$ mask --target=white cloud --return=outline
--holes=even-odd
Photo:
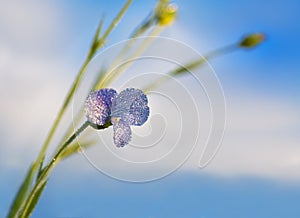
[[[64,72],[68,72],[70,68],[62,63],[58,60],[47,60],[37,57],[19,57],[14,55],[12,62],[7,64],[1,71],[0,78],[0,94],[2,103],[0,111],[1,117],[1,123],[0,128],[3,135],[1,140],[7,143],[1,148],[6,150],[11,156],[6,158],[11,162],[15,157],[22,167],[22,159],[32,158],[40,147],[37,145],[41,144],[44,137],[54,119],[55,112],[59,109],[70,82],[68,80],[67,76],[63,76]]]
[[[1,1],[0,14],[0,40],[11,45],[14,49],[26,51],[49,48],[49,45],[58,40],[63,35],[59,34],[55,34],[59,31],[63,31],[64,20],[62,18],[58,7],[50,1],[25,1],[27,2],[12,0],[14,1]]]
[[[299,109],[296,104],[276,98],[276,100],[269,97],[258,96],[260,97],[249,99],[241,99],[229,101],[228,116],[228,124],[226,130],[226,134],[221,148],[219,152],[212,162],[204,170],[209,173],[226,176],[256,176],[264,178],[283,180],[300,180],[300,149],[299,144],[300,138],[296,131],[300,126],[299,113]]]
[[[23,167],[25,162],[35,157],[40,145],[54,118],[55,111],[57,111],[64,97],[70,81],[66,72],[70,72],[70,67],[57,56],[49,56],[47,49],[52,46],[60,44],[60,40],[64,39],[63,23],[59,18],[55,5],[48,2],[37,2],[29,1],[25,3],[20,1],[1,1],[0,14],[0,89],[1,105],[0,112],[1,122],[0,126],[1,142],[1,164],[5,167]]]

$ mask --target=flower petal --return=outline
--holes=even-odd
[[[115,145],[118,147],[122,147],[129,143],[129,142],[131,138],[131,133],[132,135],[131,129],[129,123],[124,121],[120,119],[112,119],[114,134],[113,138],[114,140]]]
[[[111,117],[119,118],[126,122],[127,122],[131,125],[134,125],[139,126],[143,124],[147,121],[149,114],[148,100],[147,97],[141,90],[132,88],[128,88],[124,90],[113,99],[112,104]]]
[[[103,89],[99,89],[101,90],[91,92],[88,96],[85,102],[85,111],[87,119],[90,123],[97,125],[104,125],[109,117],[110,117],[112,101],[117,94],[117,93],[114,89],[110,89],[107,88]]]

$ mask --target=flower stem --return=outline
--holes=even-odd
[[[125,13],[126,12],[133,1],[134,0],[127,0],[127,1],[120,11],[114,19],[106,30],[103,35],[98,42],[97,49],[105,44],[106,39],[109,35],[111,32],[119,22]]]
[[[78,86],[81,81],[87,66],[90,61],[91,57],[88,57],[85,61],[80,70],[69,91],[61,108],[56,118],[44,143],[37,159],[36,160],[39,166],[43,164],[43,160],[48,147],[55,132],[72,98]]]
[[[37,162],[39,166],[43,164],[44,157],[51,140],[69,104],[77,88],[81,81],[87,67],[89,63],[94,56],[97,51],[105,44],[106,39],[114,28],[118,23],[125,13],[132,2],[134,0],[127,0],[127,1],[118,14],[114,19],[107,29],[104,33],[102,37],[99,39],[98,38],[99,35],[103,25],[103,18],[101,21],[98,27],[93,41],[86,59],[85,60],[70,89],[60,110],[44,143],[42,148],[36,161]]]
[[[168,76],[160,77],[152,83],[145,87],[143,90],[146,93],[160,86],[172,77],[182,75],[191,70],[195,69],[199,67],[208,61],[216,57],[230,53],[235,51],[239,49],[239,48],[236,43],[235,44],[231,44],[212,51],[208,53],[202,57],[192,61],[182,66],[180,66],[172,70],[167,73]]]
[[[131,56],[127,58],[125,62],[124,63],[124,59],[123,62],[119,61],[123,64],[116,66],[111,66],[114,67],[110,70],[109,70],[105,77],[95,86],[95,89],[98,89],[103,88],[114,81],[134,63],[135,59],[139,57],[149,46],[152,43],[156,36],[157,36],[163,31],[164,27],[159,26],[155,26],[153,30],[150,32],[148,37],[144,39],[144,41],[139,45]],[[129,43],[131,42],[135,42],[135,39],[133,38]]]
[[[88,127],[90,123],[87,120],[79,129],[70,136],[56,153],[53,157],[50,162],[42,171],[39,178],[27,198],[23,207],[24,209],[21,211],[20,218],[26,218],[28,214],[28,212],[27,212],[32,205],[31,205],[34,198],[36,194],[46,181],[49,174],[54,167],[59,161],[61,155],[64,151],[76,138],[78,136]]]

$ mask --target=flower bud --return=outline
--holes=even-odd
[[[177,15],[178,7],[176,4],[169,3],[169,1],[167,0],[160,0],[156,8],[155,13],[155,18],[158,24],[162,26],[170,25],[175,19]]]
[[[251,34],[244,37],[239,44],[240,47],[245,48],[252,48],[257,46],[263,42],[265,40],[266,36],[264,34],[260,33],[253,33],[255,34]]]

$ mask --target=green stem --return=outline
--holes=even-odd
[[[24,208],[19,216],[21,218],[26,218],[27,211],[28,211],[31,206],[32,201],[34,197],[38,191],[42,186],[46,180],[49,174],[54,167],[59,161],[60,160],[60,156],[68,146],[70,144],[75,140],[77,136],[78,136],[88,127],[90,123],[87,121],[67,140],[65,142],[57,152],[51,160],[49,164],[45,167],[40,175],[40,176],[27,198],[23,207]]]
[[[212,51],[208,53],[204,56],[188,63],[183,66],[180,66],[171,71],[167,73],[168,77],[164,76],[159,78],[155,81],[144,88],[143,90],[145,93],[150,91],[158,87],[170,79],[170,78],[181,75],[189,71],[197,68],[209,60],[213,59],[213,58],[233,52],[239,49],[239,48],[236,43],[235,44],[231,44],[218,49]]]
[[[46,151],[55,132],[73,96],[78,86],[81,81],[87,66],[95,54],[104,44],[106,39],[114,28],[118,23],[125,13],[132,2],[134,0],[128,0],[121,10],[112,22],[103,35],[99,40],[98,37],[102,28],[103,24],[103,18],[101,21],[98,27],[89,52],[86,59],[72,85],[62,106],[47,137],[40,153],[37,159],[37,161],[38,165],[42,165],[43,161]]]
[[[154,22],[153,16],[137,27],[137,29],[131,34],[130,38],[132,38],[132,41],[124,47],[118,56],[109,69],[115,68],[113,67],[116,66],[116,63],[119,63],[129,51],[129,49],[132,47],[134,40],[135,42],[134,38],[138,37],[145,32],[151,27]],[[99,84],[101,80],[105,75],[104,76],[104,71],[102,68],[98,74],[96,79],[91,88],[93,90],[100,86]],[[71,132],[73,128],[72,122],[63,137],[61,143],[65,140],[67,139],[67,137]],[[82,104],[81,109],[75,117],[77,122],[83,115],[83,106]],[[107,30],[102,38],[107,36],[108,31]],[[97,33],[95,36],[98,35],[99,31],[102,28],[98,28]],[[102,24],[103,20],[102,18],[100,26],[98,27],[102,27]],[[96,38],[97,37],[94,37],[94,42]],[[111,70],[105,70],[108,72]],[[115,20],[116,20],[118,16],[117,16]],[[110,29],[109,27],[108,30]]]
[[[40,168],[43,163],[43,159],[44,161],[45,154],[53,136],[63,116],[66,111],[67,107],[69,104],[78,86],[81,81],[87,66],[90,61],[92,56],[89,54],[76,77],[69,91],[61,108],[54,122],[46,139],[38,156],[36,162]]]
[[[91,48],[88,55],[88,59],[92,59],[92,58],[97,51],[104,45],[107,38],[112,31],[115,27],[120,21],[126,12],[133,1],[134,0],[127,0],[127,1],[117,15],[110,24],[106,30],[103,35],[99,40],[98,37],[102,28],[104,19],[102,18],[99,25],[95,35],[93,41]],[[101,76],[103,72],[100,72],[98,78],[97,78],[95,83],[92,88],[96,87],[96,84],[100,81],[102,77]],[[72,125],[70,125],[64,137],[63,136],[63,141],[67,136],[67,135],[70,131],[72,129]],[[78,115],[75,117],[79,117],[79,115]],[[82,114],[80,111],[79,114]]]
[[[155,26],[155,27],[151,32],[147,38],[141,43],[136,50],[127,60],[132,60],[118,67],[120,68],[117,69],[113,69],[104,77],[102,81],[99,82],[95,88],[98,89],[102,88],[113,82],[115,80],[127,69],[133,64],[133,60],[138,57],[148,48],[151,43],[155,38],[155,36],[157,36],[161,33],[164,28],[160,26]]]
[[[39,178],[43,164],[43,163],[47,149],[62,118],[65,113],[68,106],[76,90],[82,79],[86,69],[89,63],[99,48],[98,46],[96,49],[96,45],[98,41],[98,37],[101,31],[103,24],[103,19],[102,19],[99,24],[93,40],[89,51],[87,56],[76,77],[71,87],[57,116],[49,132],[40,152],[35,162],[38,167],[39,167],[38,176]]]
[[[99,38],[100,33],[103,25],[103,18],[98,27],[90,48],[87,56],[74,81],[65,99],[63,104],[58,113],[51,128],[41,149],[36,160],[34,162],[32,168],[31,166],[31,171],[33,174],[37,172],[36,181],[36,185],[40,181],[42,177],[45,177],[45,171],[51,171],[47,170],[47,166],[43,169],[43,164],[47,150],[52,139],[61,121],[61,120],[65,113],[67,108],[69,105],[73,96],[79,85],[82,79],[88,65],[96,53],[105,43],[106,39],[118,23],[129,7],[133,0],[128,0],[116,17],[105,32],[103,36]],[[21,193],[27,192],[29,188],[22,188]],[[19,194],[17,194],[16,199],[19,200]],[[25,202],[22,202],[22,205],[29,204]],[[32,179],[28,182],[32,184]],[[18,211],[23,207],[18,207]],[[58,150],[59,152],[61,149],[62,145]],[[39,191],[41,189],[35,188]],[[31,196],[31,202],[33,198]],[[33,193],[37,191],[31,192]],[[26,211],[29,212],[30,210]]]
[[[100,40],[98,42],[97,48],[101,47],[103,46],[105,42],[107,37],[108,37],[111,32],[119,22],[129,7],[133,1],[134,0],[128,0],[122,8],[118,14],[111,23],[110,25],[104,33]]]
[[[100,33],[103,23],[103,18],[101,21],[97,29],[94,39],[87,57],[72,85],[62,106],[46,139],[36,161],[37,162],[39,166],[43,164],[43,160],[48,147],[53,136],[71,100],[78,86],[81,81],[88,64],[95,54],[104,44],[106,39],[114,28],[118,23],[125,13],[132,2],[134,0],[128,0],[115,18],[105,32],[102,37],[98,40],[98,37]]]

